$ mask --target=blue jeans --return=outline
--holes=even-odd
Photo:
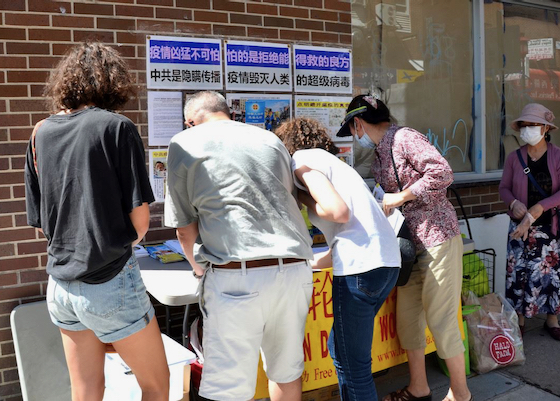
[[[333,305],[334,321],[328,344],[329,351],[337,371],[340,393],[342,401],[360,401],[377,400],[377,394],[371,371],[371,351],[375,316],[397,281],[399,268],[378,268],[361,274],[345,276],[334,276],[333,281]]]

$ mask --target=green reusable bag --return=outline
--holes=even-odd
[[[476,252],[463,255],[463,270],[462,293],[466,294],[470,291],[474,292],[479,298],[490,293],[489,282],[488,276],[485,265]]]

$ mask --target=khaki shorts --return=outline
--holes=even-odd
[[[280,266],[246,269],[246,276],[239,270],[211,268],[206,272],[203,279],[201,295],[201,309],[204,319],[204,330],[203,345],[204,363],[200,393],[201,397],[224,401],[234,400],[245,401],[251,399],[255,393],[258,363],[261,352],[268,379],[278,383],[289,383],[301,377],[304,367],[303,344],[305,325],[313,288],[312,271],[306,261]]]
[[[457,236],[441,244],[425,250],[418,257],[418,261],[414,266],[408,284],[397,289],[397,331],[402,348],[409,350],[422,349],[426,347],[425,329],[427,324],[434,337],[438,356],[443,359],[448,359],[464,352],[457,316],[460,302],[462,279],[462,261],[463,249],[461,236]]]

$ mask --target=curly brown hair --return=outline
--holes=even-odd
[[[275,130],[276,134],[282,141],[291,155],[298,150],[319,148],[327,151],[333,154],[339,153],[339,148],[333,142],[327,132],[326,128],[316,120],[304,117],[299,117],[283,123]]]
[[[44,90],[47,105],[53,113],[66,109],[75,109],[83,105],[92,105],[109,110],[119,110],[128,102],[129,98],[135,95],[135,90],[128,65],[116,50],[99,42],[85,42],[70,49],[50,74]]]

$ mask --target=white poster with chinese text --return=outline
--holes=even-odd
[[[336,134],[339,130],[349,104],[352,99],[351,97],[319,96],[311,96],[295,95],[295,117],[309,117],[317,120],[327,128],[329,134],[333,140],[339,142],[348,141],[348,137],[336,137]]]
[[[172,137],[183,130],[182,92],[156,91],[148,91],[148,140],[149,146],[168,146]]]
[[[295,83],[295,91],[301,93],[329,93],[352,94],[352,61],[350,49],[344,49],[309,46],[294,45]]]
[[[151,149],[149,151],[149,174],[150,182],[156,202],[164,202],[166,188],[167,168],[167,159],[168,149],[163,150]]]
[[[148,89],[199,90],[223,90],[221,62],[221,40],[215,39],[203,39],[182,37],[160,36],[147,36],[146,40],[147,84]]]
[[[292,92],[292,85],[291,60],[289,45],[257,42],[233,41],[225,41],[225,60],[226,90],[260,91],[273,92]]]

